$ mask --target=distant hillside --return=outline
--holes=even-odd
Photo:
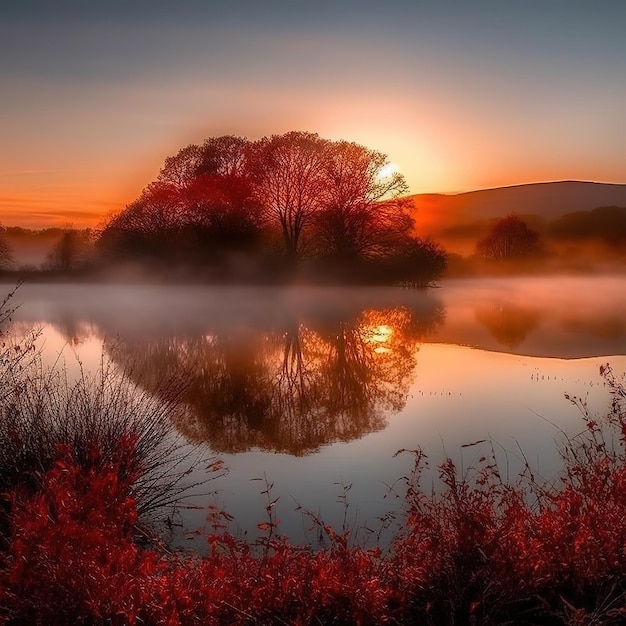
[[[490,221],[513,213],[528,217],[528,222],[533,226],[540,222],[550,222],[566,214],[578,211],[589,211],[602,206],[617,206],[626,207],[626,184],[617,184],[575,181],[561,181],[520,185],[475,191],[453,195],[433,194],[419,194],[412,196],[415,206],[414,216],[418,234],[422,236],[430,235],[462,253],[468,250],[459,248],[460,240],[465,238],[473,240],[484,233]]]

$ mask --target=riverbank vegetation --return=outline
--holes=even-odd
[[[180,498],[186,475],[170,463],[184,451],[166,435],[169,416],[177,408],[143,395],[122,376],[105,369],[94,378],[81,375],[71,381],[59,373],[42,371],[31,339],[13,343],[5,331],[1,348],[0,455],[2,486],[0,540],[0,621],[9,624],[470,624],[619,624],[626,614],[626,381],[606,366],[601,373],[614,396],[610,411],[601,417],[588,414],[581,399],[568,398],[582,409],[581,433],[562,440],[563,472],[551,482],[538,479],[529,465],[516,482],[502,479],[489,441],[468,444],[481,451],[476,464],[462,473],[448,458],[431,470],[421,450],[403,451],[414,456],[414,471],[391,487],[389,494],[403,504],[391,545],[355,544],[352,528],[332,528],[312,513],[308,517],[322,539],[316,546],[294,545],[281,535],[270,484],[265,484],[267,510],[258,512],[261,537],[252,543],[230,532],[231,515],[209,505],[206,510],[209,527],[206,556],[172,551],[155,533],[154,512]],[[423,489],[437,475],[442,484],[435,494]],[[215,459],[208,462],[207,476],[222,470]],[[0,318],[7,322],[11,311],[6,301]]]

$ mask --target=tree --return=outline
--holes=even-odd
[[[102,230],[97,246],[111,257],[149,259],[153,262],[181,261],[186,264],[206,263],[222,275],[234,271],[289,270],[305,255],[315,254],[319,259],[303,271],[324,272],[330,269],[335,277],[360,278],[366,270],[367,263],[406,254],[414,224],[410,212],[413,204],[402,196],[409,190],[403,176],[398,171],[389,171],[387,155],[354,143],[326,140],[313,133],[295,131],[250,142],[246,138],[227,136],[207,139],[202,145],[191,144],[167,159],[156,181],[149,184],[138,199],[117,215],[113,216]],[[274,239],[281,242],[285,257],[281,268],[274,264],[280,259],[272,253]]]
[[[176,155],[166,158],[164,165],[160,171],[158,181],[172,185],[177,189],[181,190],[185,188],[194,181],[197,175],[197,171],[202,161],[202,148],[195,144],[190,144],[179,151]]]
[[[227,135],[205,140],[201,148],[201,157],[200,162],[196,169],[195,176],[201,176],[205,175],[220,176],[226,178],[232,177],[245,178],[249,176],[248,166],[249,150],[251,143],[243,137]]]
[[[249,142],[241,137],[225,136],[206,140],[202,146],[190,145],[180,150],[177,155],[167,158],[158,178],[144,189],[140,197],[108,221],[100,233],[98,247],[106,256],[119,259],[132,258],[149,259],[153,262],[169,262],[173,260],[194,263],[213,262],[223,254],[254,249],[259,238],[261,219],[257,204],[252,196],[252,184],[247,162]]]
[[[76,269],[87,262],[91,245],[91,233],[89,229],[80,231],[67,226],[63,231],[61,237],[54,245],[47,259],[47,266],[51,269],[67,271]]]
[[[492,227],[486,237],[478,242],[476,248],[477,254],[485,259],[497,261],[519,259],[537,254],[541,251],[540,236],[538,232],[530,229],[519,216],[513,214],[497,221]]]
[[[130,204],[125,209],[109,218],[99,234],[97,243],[98,251],[106,257],[121,260],[131,258],[135,259],[150,258],[167,260],[173,243],[173,235],[178,230],[183,212],[180,194],[175,184],[162,181],[155,181],[146,187],[139,198]]]
[[[324,172],[325,182],[321,189],[321,207],[315,218],[315,234],[320,252],[324,255],[346,260],[382,256],[389,253],[408,236],[414,224],[409,212],[410,202],[400,196],[407,193],[408,187],[402,174],[396,171],[386,175],[385,170],[389,165],[387,155],[354,143],[341,141],[332,143],[324,161]]]
[[[409,286],[421,289],[425,289],[441,278],[447,267],[446,253],[442,246],[430,239],[423,239],[416,237],[409,237],[404,240],[394,253],[376,264],[382,270],[384,282],[404,283]],[[374,266],[373,270],[375,274],[377,268]]]
[[[191,144],[182,149],[174,156],[166,158],[164,165],[160,171],[157,181],[163,183],[174,186],[177,190],[182,191],[196,184],[199,178],[207,178],[222,182],[223,190],[232,192],[239,187],[239,183],[249,178],[247,160],[250,143],[246,138],[228,135],[205,140],[202,145]]]
[[[260,235],[262,223],[262,217],[259,204],[254,197],[253,181],[249,164],[251,143],[245,138],[230,136],[207,139],[202,146],[200,159],[195,171],[195,178],[184,192],[183,203],[186,207],[188,224],[193,225],[202,245],[223,251],[240,251],[255,248]]]
[[[5,234],[5,229],[0,224],[0,269],[5,269],[9,267],[13,264],[13,257],[11,249],[6,239]]]
[[[294,263],[303,252],[303,233],[321,206],[321,191],[326,183],[325,174],[325,163],[329,142],[320,138],[317,134],[302,132],[290,132],[282,135],[276,135],[259,140],[254,146],[252,167],[254,182],[254,194],[263,210],[266,220],[270,222],[275,221],[280,225],[287,257]]]

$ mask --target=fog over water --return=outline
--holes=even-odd
[[[521,468],[520,449],[540,475],[552,479],[561,466],[554,441],[560,437],[559,428],[572,435],[583,427],[578,410],[564,398],[565,392],[586,398],[591,411],[605,412],[610,396],[599,374],[599,365],[609,362],[617,374],[626,371],[626,278],[611,276],[450,280],[426,293],[390,288],[331,288],[197,287],[142,285],[22,285],[15,298],[21,305],[14,318],[17,330],[40,326],[44,356],[49,362],[61,355],[70,371],[76,370],[78,358],[86,369],[98,367],[103,354],[117,366],[125,368],[139,385],[157,396],[167,380],[180,380],[184,410],[173,422],[186,437],[219,454],[231,469],[220,483],[217,501],[237,517],[238,527],[253,535],[265,507],[258,476],[273,481],[281,530],[297,540],[312,538],[295,507],[295,501],[339,525],[343,516],[338,483],[351,483],[349,518],[376,527],[376,517],[397,506],[385,488],[410,468],[409,455],[393,456],[398,449],[423,447],[435,468],[446,454],[466,468],[485,452],[484,446],[461,448],[461,444],[492,437],[502,471],[513,475]],[[207,512],[198,509],[184,512],[187,529],[201,525]],[[197,504],[208,505],[208,497],[198,497]]]

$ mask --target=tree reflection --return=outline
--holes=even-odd
[[[495,304],[491,306],[477,309],[476,316],[477,321],[486,326],[492,336],[496,341],[512,350],[516,348],[526,339],[527,335],[538,327],[542,317],[542,313],[535,309],[511,305]]]
[[[385,427],[387,415],[402,410],[414,375],[419,340],[442,321],[443,311],[433,303],[426,313],[405,307],[371,308],[340,318],[299,320],[295,315],[277,328],[231,331],[217,330],[204,335],[180,336],[154,339],[122,338],[107,348],[115,361],[129,370],[143,386],[157,395],[165,381],[177,381],[183,390],[181,399],[188,409],[175,418],[177,427],[190,439],[206,441],[218,452],[236,452],[257,448],[299,455],[310,453],[331,442],[352,440]]]

